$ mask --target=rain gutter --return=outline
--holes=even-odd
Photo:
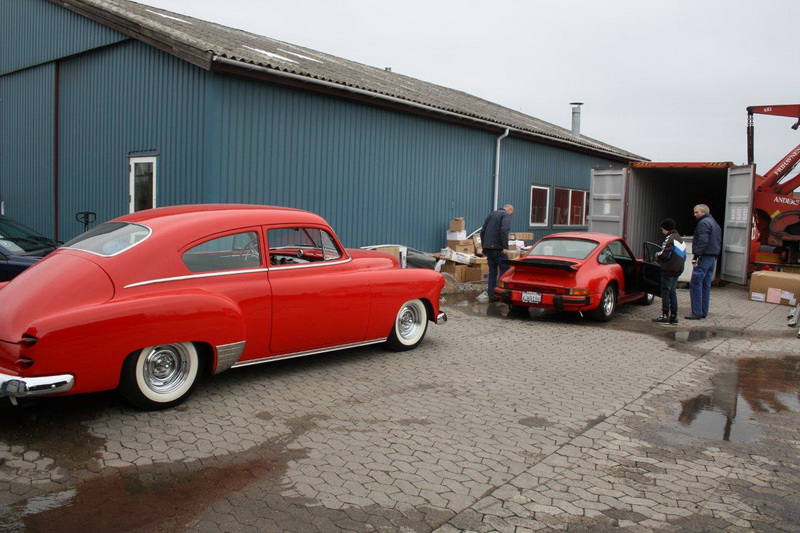
[[[500,171],[500,155],[501,141],[509,135],[509,128],[506,128],[504,133],[496,140],[495,168],[494,173],[494,195],[493,210],[498,210],[499,193]]]
[[[320,86],[339,91],[349,92],[357,95],[413,108],[459,120],[472,122],[493,129],[499,129],[505,132],[504,137],[511,132],[525,136],[536,138],[554,144],[570,146],[581,150],[599,154],[605,157],[627,162],[636,161],[635,159],[557,137],[550,136],[508,126],[431,106],[383,94],[303,75],[296,74],[254,64],[213,55],[211,59],[213,68],[214,63],[245,70],[249,70],[268,75]]]

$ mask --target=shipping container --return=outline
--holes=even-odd
[[[723,229],[723,250],[717,266],[719,279],[741,284],[747,284],[749,255],[752,230],[752,200],[755,171],[754,165],[736,166],[730,162],[710,163],[645,162],[631,164],[624,168],[596,167],[592,169],[590,195],[589,230],[619,235],[625,239],[636,253],[643,253],[645,242],[661,244],[663,237],[659,223],[666,218],[675,219],[680,235],[692,238],[696,222],[692,208],[699,203],[708,205],[712,215]]]

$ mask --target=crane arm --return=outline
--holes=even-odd
[[[754,138],[753,115],[758,114],[782,116],[798,119],[796,123],[792,125],[792,129],[797,130],[800,125],[800,104],[792,104],[789,105],[753,106],[747,107],[748,118],[747,129],[747,138],[748,164],[752,165],[754,162]]]

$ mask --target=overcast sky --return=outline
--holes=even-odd
[[[583,101],[581,133],[656,161],[721,161],[746,162],[746,106],[800,103],[800,67],[798,63],[800,11],[799,0],[404,0],[396,3],[377,0],[138,0],[143,3],[299,45],[467,92],[569,129],[571,125],[571,101]],[[756,115],[755,140],[757,171],[763,174],[800,142],[800,130],[791,130],[792,118]]]

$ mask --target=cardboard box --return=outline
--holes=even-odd
[[[462,217],[457,217],[450,221],[449,226],[449,231],[457,232],[466,230],[465,219]]]
[[[467,231],[464,230],[460,231],[448,231],[447,234],[447,240],[450,241],[460,240],[464,240],[468,237],[466,237],[466,232]]]
[[[465,281],[470,282],[479,281],[483,281],[483,274],[482,270],[480,266],[467,266],[465,270]],[[487,266],[487,273],[488,271],[488,263]]]
[[[457,252],[449,248],[443,248],[440,252],[440,257],[456,263],[467,265],[471,264],[474,257],[472,254]]]
[[[474,244],[472,239],[467,239],[463,240],[447,240],[447,247],[455,251],[465,253],[473,254],[475,250]]]
[[[441,272],[449,273],[449,274],[453,275],[457,282],[464,282],[466,277],[466,272],[467,266],[453,263],[445,263],[441,268]]]
[[[800,274],[788,272],[762,271],[757,271],[752,274],[750,282],[750,300],[793,306],[797,305],[797,300],[800,295]]]
[[[482,245],[480,235],[479,233],[476,233],[472,238],[476,254],[477,253],[482,253]]]
[[[525,232],[523,233],[517,232],[509,234],[509,240],[519,240],[523,241],[528,240],[534,240],[534,234],[530,232]]]

